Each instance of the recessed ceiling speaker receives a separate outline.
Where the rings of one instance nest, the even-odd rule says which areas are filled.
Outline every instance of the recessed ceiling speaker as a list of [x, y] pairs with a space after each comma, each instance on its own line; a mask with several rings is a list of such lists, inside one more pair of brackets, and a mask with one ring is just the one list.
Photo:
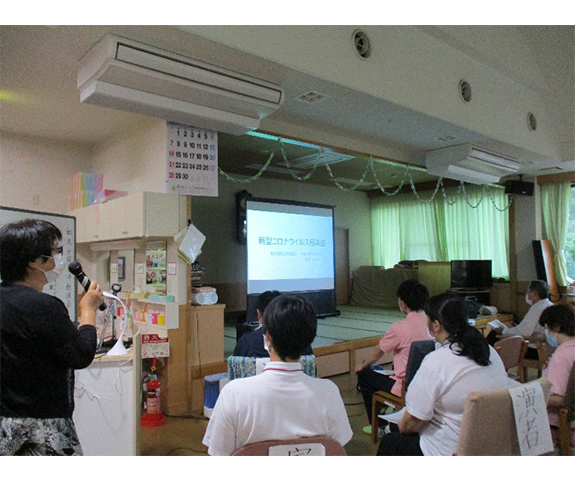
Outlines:
[[535, 131], [537, 127], [537, 120], [534, 114], [530, 112], [529, 111], [527, 118], [528, 126], [531, 131]]
[[353, 44], [355, 52], [359, 55], [359, 57], [365, 60], [370, 57], [371, 53], [371, 46], [370, 41], [367, 35], [361, 30], [357, 30], [353, 32], [352, 39]]
[[463, 101], [468, 102], [472, 101], [471, 100], [472, 95], [471, 88], [470, 84], [465, 80], [461, 80], [459, 84], [459, 89], [460, 95]]

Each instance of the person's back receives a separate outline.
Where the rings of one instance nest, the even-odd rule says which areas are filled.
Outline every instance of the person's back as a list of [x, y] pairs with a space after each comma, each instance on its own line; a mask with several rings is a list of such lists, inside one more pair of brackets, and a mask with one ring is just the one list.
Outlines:
[[352, 432], [338, 387], [329, 380], [312, 378], [304, 374], [299, 359], [305, 349], [314, 340], [317, 329], [317, 320], [312, 304], [302, 297], [283, 295], [272, 300], [264, 314], [262, 327], [265, 332], [264, 345], [270, 354], [270, 361], [262, 374], [232, 381], [224, 387], [218, 398], [203, 441], [209, 448], [209, 455], [230, 455], [243, 445], [273, 439], [289, 439], [321, 435], [332, 437], [343, 445], [351, 439]]
[[[347, 415], [337, 386], [329, 380], [312, 378], [304, 374], [299, 363], [269, 362], [261, 375], [234, 380], [226, 385], [218, 399], [217, 408], [220, 412], [210, 425], [204, 439], [204, 444], [209, 446], [209, 455], [229, 455], [244, 445], [272, 439], [289, 439], [319, 435], [327, 435], [337, 440], [343, 445], [351, 439], [351, 430], [348, 424], [343, 424], [342, 420], [347, 421]], [[216, 436], [223, 433], [236, 434], [225, 437]]]
[[[454, 451], [460, 431], [461, 424], [468, 394], [477, 391], [505, 388], [517, 384], [507, 376], [502, 361], [493, 348], [489, 347], [489, 366], [482, 366], [466, 357], [456, 355], [457, 346], [450, 347], [447, 343], [425, 357], [411, 384], [406, 396], [407, 410], [414, 416], [423, 420], [427, 420], [432, 417], [429, 423], [425, 424], [420, 431], [422, 452], [426, 455], [451, 455]], [[441, 394], [434, 393], [437, 386], [442, 388]], [[428, 411], [419, 411], [422, 406], [428, 407]], [[414, 401], [418, 402], [415, 408]], [[427, 382], [433, 380], [432, 384]]]

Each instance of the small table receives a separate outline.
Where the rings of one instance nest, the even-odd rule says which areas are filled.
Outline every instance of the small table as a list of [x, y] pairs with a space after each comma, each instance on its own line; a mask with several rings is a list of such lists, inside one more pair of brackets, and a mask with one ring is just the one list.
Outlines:
[[514, 315], [511, 313], [498, 313], [494, 315], [481, 315], [476, 318], [475, 323], [475, 328], [479, 329], [486, 337], [492, 328], [487, 324], [496, 319], [497, 319], [510, 328], [513, 324], [514, 320]]

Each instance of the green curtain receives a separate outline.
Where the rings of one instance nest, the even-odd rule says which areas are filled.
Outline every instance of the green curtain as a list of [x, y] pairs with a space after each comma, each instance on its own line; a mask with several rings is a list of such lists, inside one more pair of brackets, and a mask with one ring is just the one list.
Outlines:
[[561, 286], [569, 286], [573, 281], [568, 275], [566, 262], [563, 250], [567, 241], [569, 217], [569, 200], [571, 193], [571, 185], [568, 181], [564, 183], [548, 184], [542, 185], [541, 193], [543, 222], [546, 238], [549, 240], [553, 250], [553, 258], [557, 283]]
[[[482, 186], [466, 186], [466, 196], [459, 196], [452, 205], [445, 203], [445, 225], [448, 254], [448, 259], [492, 259], [492, 276], [509, 278], [509, 219], [508, 210], [501, 210], [507, 205], [508, 201], [503, 189], [492, 187], [484, 191]], [[456, 195], [456, 189], [445, 189], [448, 196]]]
[[431, 261], [442, 261], [438, 247], [437, 231], [435, 223], [436, 215], [435, 203], [425, 203], [419, 202], [410, 194], [400, 194], [392, 197], [377, 199], [372, 202], [372, 240], [373, 264], [390, 268], [402, 260], [414, 260], [423, 259]]
[[457, 196], [458, 188], [446, 189], [444, 197], [440, 191], [431, 203], [419, 202], [412, 193], [384, 198], [379, 198], [372, 201], [372, 243], [374, 264], [389, 268], [401, 260], [411, 260], [424, 259], [430, 261], [448, 261], [452, 259], [493, 259], [493, 277], [509, 278], [509, 232], [507, 198], [503, 189], [491, 187], [485, 193], [482, 186], [466, 185], [466, 196]]

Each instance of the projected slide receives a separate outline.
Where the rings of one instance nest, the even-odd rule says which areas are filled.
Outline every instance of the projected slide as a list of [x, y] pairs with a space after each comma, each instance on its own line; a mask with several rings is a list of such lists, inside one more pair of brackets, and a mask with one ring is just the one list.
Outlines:
[[247, 200], [247, 254], [248, 294], [261, 293], [267, 290], [278, 290], [283, 292], [325, 290], [333, 290], [335, 286], [333, 208], [306, 205], [274, 203], [260, 200]]

